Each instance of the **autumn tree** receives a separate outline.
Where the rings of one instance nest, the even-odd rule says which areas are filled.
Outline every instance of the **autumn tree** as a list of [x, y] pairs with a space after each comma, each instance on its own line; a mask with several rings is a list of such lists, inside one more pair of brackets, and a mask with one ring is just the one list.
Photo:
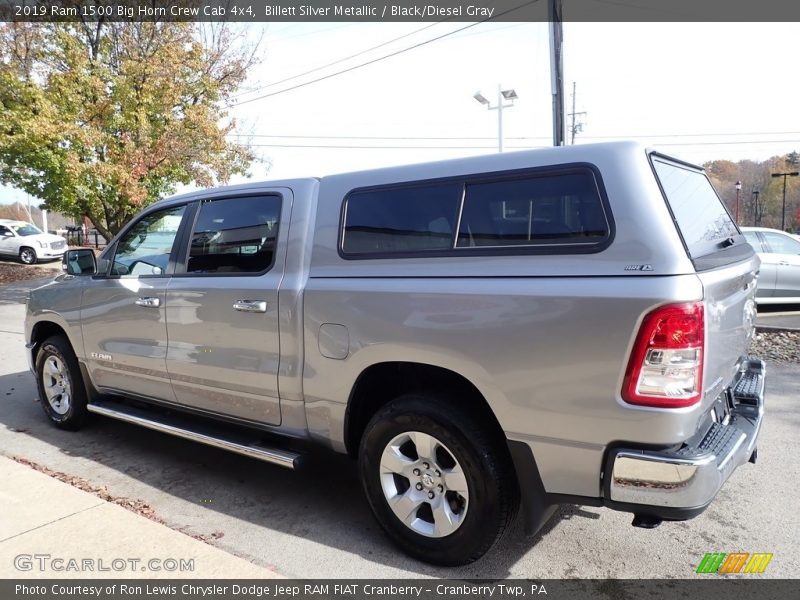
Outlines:
[[[783, 178], [773, 178], [770, 174], [785, 170], [785, 166], [792, 165], [797, 158], [794, 152], [784, 156], [776, 156], [761, 162], [746, 160], [735, 162], [724, 160], [708, 161], [704, 166], [717, 191], [731, 212], [735, 214], [736, 198], [735, 182], [739, 181], [743, 184], [740, 193], [740, 225], [754, 225], [777, 228], [781, 226], [781, 214], [783, 207]], [[795, 228], [800, 226], [800, 219], [795, 215], [800, 214], [800, 210], [795, 210], [800, 194], [800, 177], [788, 177], [786, 184], [786, 226]]]
[[43, 207], [76, 217], [86, 216], [107, 239], [120, 230], [140, 209], [183, 184], [214, 185], [246, 171], [253, 158], [248, 148], [230, 142], [227, 135], [235, 127], [224, 107], [245, 78], [257, 55], [256, 48], [224, 24], [168, 23], [98, 23], [66, 23], [54, 24], [0, 23], [0, 181], [15, 186], [45, 201]]

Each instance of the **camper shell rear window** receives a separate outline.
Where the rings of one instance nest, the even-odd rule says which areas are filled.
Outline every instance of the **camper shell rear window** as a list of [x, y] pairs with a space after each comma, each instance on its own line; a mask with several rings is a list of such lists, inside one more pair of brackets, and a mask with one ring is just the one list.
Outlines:
[[739, 230], [730, 214], [705, 173], [699, 168], [653, 153], [651, 157], [651, 162], [663, 194], [688, 254], [698, 271], [738, 261], [752, 254], [752, 249]]

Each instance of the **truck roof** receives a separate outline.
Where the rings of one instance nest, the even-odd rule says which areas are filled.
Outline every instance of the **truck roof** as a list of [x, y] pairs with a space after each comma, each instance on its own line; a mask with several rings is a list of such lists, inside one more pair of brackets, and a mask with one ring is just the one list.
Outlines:
[[[545, 166], [562, 163], [583, 162], [591, 163], [614, 154], [623, 155], [640, 152], [644, 155], [651, 150], [635, 142], [627, 141], [608, 142], [559, 147], [553, 147], [459, 158], [369, 169], [333, 174], [322, 177], [313, 177], [255, 181], [229, 186], [223, 186], [203, 189], [169, 197], [157, 202], [156, 205], [166, 205], [207, 195], [210, 190], [222, 195], [232, 192], [253, 193], [265, 188], [284, 187], [291, 188], [301, 183], [320, 182], [347, 177], [357, 181], [361, 179], [361, 175], [368, 173], [373, 176], [384, 175], [388, 181], [424, 179], [438, 172], [448, 174], [488, 172], [512, 169], [523, 163], [527, 167]], [[702, 167], [691, 164], [700, 170]]]

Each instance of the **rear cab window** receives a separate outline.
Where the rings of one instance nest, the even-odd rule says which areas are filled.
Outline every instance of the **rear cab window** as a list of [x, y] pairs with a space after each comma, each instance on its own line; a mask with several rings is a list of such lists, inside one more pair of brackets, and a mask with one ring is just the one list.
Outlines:
[[737, 262], [753, 254], [753, 249], [738, 229], [733, 219], [714, 189], [709, 179], [701, 169], [666, 158], [654, 153], [651, 157], [651, 162], [673, 218], [688, 254], [697, 270], [705, 270]]

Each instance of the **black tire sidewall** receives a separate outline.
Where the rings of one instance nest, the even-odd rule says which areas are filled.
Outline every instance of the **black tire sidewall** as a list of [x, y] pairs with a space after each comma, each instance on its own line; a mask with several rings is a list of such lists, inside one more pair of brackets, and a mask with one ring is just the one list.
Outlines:
[[[510, 483], [502, 462], [505, 458], [489, 435], [483, 435], [474, 418], [466, 411], [454, 410], [452, 400], [442, 398], [447, 408], [430, 395], [407, 394], [393, 401], [372, 419], [363, 436], [359, 456], [359, 466], [362, 484], [369, 503], [379, 522], [392, 539], [408, 553], [419, 559], [442, 565], [452, 566], [470, 563], [486, 552], [502, 534], [513, 514], [511, 496], [517, 490], [509, 489]], [[469, 493], [467, 514], [464, 521], [455, 532], [443, 538], [431, 538], [414, 532], [399, 520], [389, 506], [381, 487], [379, 475], [380, 460], [384, 448], [396, 436], [407, 431], [419, 431], [437, 438], [449, 449], [461, 466], [466, 476]]]
[[[54, 336], [45, 341], [37, 354], [35, 369], [40, 402], [45, 413], [50, 421], [58, 427], [66, 429], [78, 429], [84, 422], [87, 414], [86, 405], [86, 395], [77, 359], [67, 341], [61, 336]], [[69, 380], [71, 395], [70, 407], [65, 414], [59, 414], [52, 409], [45, 392], [43, 378], [43, 371], [46, 360], [51, 356], [56, 356], [67, 368], [66, 376]]]

